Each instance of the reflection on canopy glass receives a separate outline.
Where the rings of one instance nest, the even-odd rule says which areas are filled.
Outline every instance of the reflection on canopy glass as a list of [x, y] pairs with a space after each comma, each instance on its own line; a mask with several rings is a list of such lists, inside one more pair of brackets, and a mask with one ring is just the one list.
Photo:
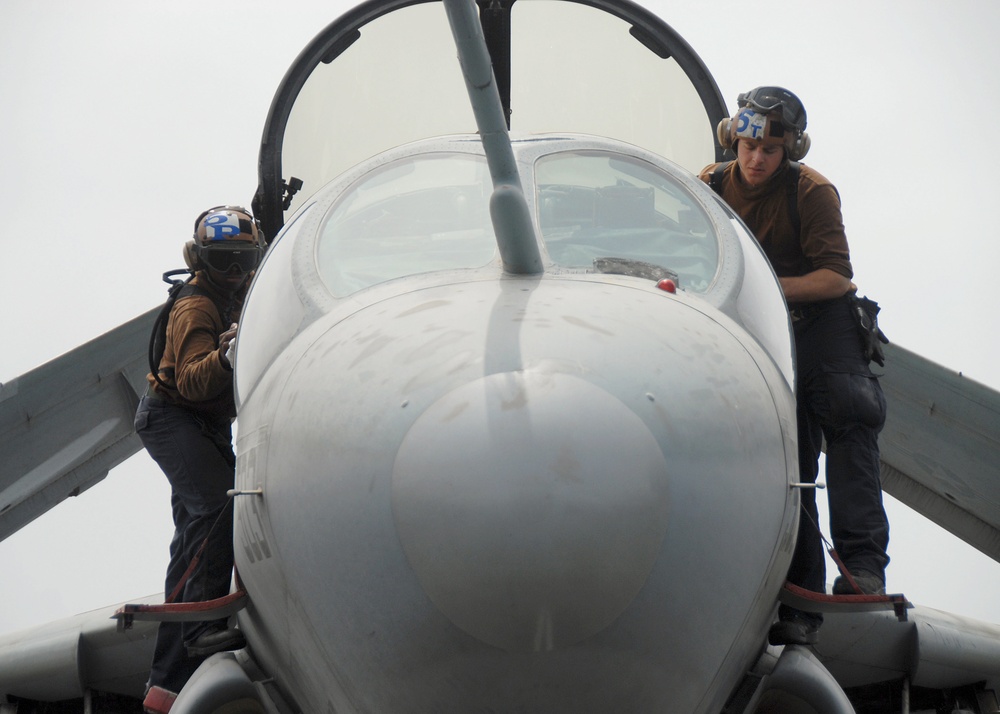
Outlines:
[[591, 268], [597, 259], [614, 258], [653, 264], [677, 275], [683, 288], [702, 292], [709, 287], [717, 269], [719, 250], [716, 237], [706, 212], [683, 186], [650, 164], [610, 152], [560, 152], [541, 158], [535, 165], [536, 202], [539, 224], [547, 252], [555, 263], [574, 268]]
[[403, 276], [442, 270], [479, 267], [490, 262], [496, 253], [496, 244], [488, 210], [488, 200], [492, 186], [484, 156], [438, 153], [398, 160], [368, 174], [348, 189], [335, 205], [323, 225], [317, 251], [317, 262], [321, 278], [334, 296], [345, 296], [369, 286]]

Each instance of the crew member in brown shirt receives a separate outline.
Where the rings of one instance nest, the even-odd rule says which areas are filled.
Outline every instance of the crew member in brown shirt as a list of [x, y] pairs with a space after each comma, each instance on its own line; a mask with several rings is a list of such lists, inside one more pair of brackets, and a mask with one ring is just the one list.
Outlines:
[[[849, 304], [853, 275], [838, 192], [826, 178], [808, 166], [798, 163], [810, 146], [804, 107], [796, 96], [782, 87], [760, 87], [739, 95], [736, 115], [719, 123], [719, 143], [736, 154], [736, 161], [706, 166], [701, 175], [737, 213], [761, 244], [777, 275], [791, 315], [795, 340], [797, 375], [796, 387], [800, 475], [803, 482], [815, 483], [823, 437], [827, 444], [826, 469], [831, 533], [834, 547], [858, 588], [842, 575], [834, 581], [834, 594], [884, 593], [889, 528], [881, 497], [878, 436], [885, 419], [886, 403], [876, 376], [871, 371]], [[801, 509], [798, 539], [787, 580], [814, 592], [825, 592], [825, 563], [814, 489], [800, 489]], [[782, 605], [768, 638], [772, 644], [810, 644], [816, 642], [823, 616]]]
[[[235, 467], [231, 427], [235, 412], [232, 370], [227, 353], [233, 339], [249, 281], [265, 247], [257, 223], [245, 208], [220, 205], [199, 215], [192, 240], [185, 245], [185, 259], [194, 276], [181, 290], [170, 312], [163, 351], [156, 373], [148, 376], [149, 387], [136, 412], [135, 429], [148, 452], [170, 481], [172, 511], [175, 528], [165, 582], [166, 601], [193, 602], [221, 598], [229, 593], [233, 567], [232, 512], [227, 491], [233, 488]], [[143, 709], [158, 714], [169, 711], [174, 698], [203, 660], [212, 652], [243, 647], [245, 643], [239, 630], [228, 630], [225, 620], [205, 622], [162, 622], [159, 628]], [[198, 564], [188, 573], [193, 561]]]

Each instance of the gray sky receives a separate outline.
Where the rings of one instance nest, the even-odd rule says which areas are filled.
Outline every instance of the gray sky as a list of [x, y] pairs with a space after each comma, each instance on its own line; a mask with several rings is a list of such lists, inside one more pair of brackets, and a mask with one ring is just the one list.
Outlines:
[[[163, 302], [162, 271], [183, 266], [180, 249], [198, 213], [213, 204], [249, 203], [256, 185], [257, 152], [266, 112], [280, 79], [302, 46], [350, 6], [340, 2], [237, 0], [145, 2], [130, 0], [8, 0], [0, 4], [0, 245], [6, 270], [0, 286], [0, 381], [6, 381]], [[1000, 4], [992, 0], [799, 2], [793, 12], [763, 13], [735, 0], [647, 0], [646, 4], [685, 37], [713, 73], [731, 109], [738, 93], [762, 84], [782, 84], [798, 94], [808, 110], [812, 148], [805, 161], [835, 182], [841, 194], [858, 285], [882, 305], [881, 325], [893, 341], [995, 389], [1000, 389], [995, 309], [1000, 302], [1000, 242], [991, 208], [1000, 193], [1000, 177], [987, 159], [982, 127], [1000, 115], [1000, 93], [993, 82], [976, 80], [1000, 64], [1000, 46], [992, 35], [1000, 25]], [[70, 500], [0, 544], [4, 591], [0, 634], [161, 590], [170, 534], [169, 489], [157, 468], [142, 451], [81, 497]], [[924, 605], [1000, 623], [1000, 566], [889, 499], [892, 533], [889, 589]]]

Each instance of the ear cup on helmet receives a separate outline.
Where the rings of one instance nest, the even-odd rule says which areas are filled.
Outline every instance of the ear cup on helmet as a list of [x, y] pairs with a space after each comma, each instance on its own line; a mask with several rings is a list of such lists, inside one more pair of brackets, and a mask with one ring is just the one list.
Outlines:
[[204, 268], [203, 264], [198, 254], [197, 246], [194, 240], [189, 240], [184, 244], [183, 251], [183, 256], [186, 266], [192, 271], [197, 271]]
[[789, 158], [794, 161], [799, 161], [807, 154], [811, 144], [811, 139], [807, 133], [802, 132], [788, 148]]
[[720, 146], [726, 149], [731, 148], [732, 142], [731, 134], [732, 126], [732, 118], [724, 118], [717, 124], [717, 138]]

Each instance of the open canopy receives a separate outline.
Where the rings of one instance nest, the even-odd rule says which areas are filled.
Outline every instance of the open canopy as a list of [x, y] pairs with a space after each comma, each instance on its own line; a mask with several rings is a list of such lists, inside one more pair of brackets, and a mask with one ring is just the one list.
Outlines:
[[[701, 60], [681, 37], [651, 12], [624, 0], [479, 0], [480, 14], [511, 133], [518, 135], [555, 131], [592, 134], [619, 139], [646, 148], [694, 172], [722, 156], [714, 140], [714, 127], [727, 113], [719, 89]], [[348, 168], [384, 150], [415, 140], [477, 130], [441, 2], [422, 0], [371, 0], [335, 20], [304, 49], [287, 73], [272, 102], [261, 145], [256, 212], [271, 239], [290, 216], [314, 192]], [[302, 182], [302, 188], [290, 197], [293, 178]]]

